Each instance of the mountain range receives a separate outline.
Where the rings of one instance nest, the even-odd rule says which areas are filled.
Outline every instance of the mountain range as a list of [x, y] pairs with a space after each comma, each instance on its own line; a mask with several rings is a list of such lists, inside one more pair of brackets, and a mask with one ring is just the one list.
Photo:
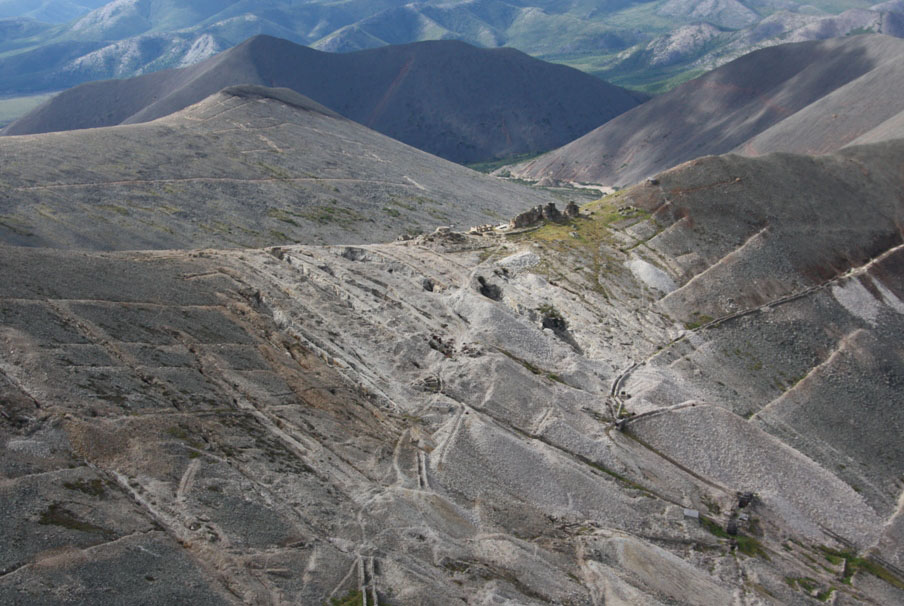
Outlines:
[[66, 14], [100, 3], [43, 1], [44, 10], [24, 11], [20, 3], [7, 0], [9, 19], [0, 21], [4, 35], [0, 40], [0, 94], [10, 96], [61, 90], [86, 81], [139, 75], [162, 69], [188, 66], [234, 46], [255, 35], [266, 34], [324, 50], [345, 52], [425, 40], [455, 39], [486, 47], [510, 46], [544, 59], [564, 62], [625, 86], [658, 92], [757, 48], [793, 41], [809, 40], [869, 31], [900, 36], [902, 4], [896, 0], [873, 6], [861, 0], [763, 2], [759, 0], [604, 2], [578, 0], [478, 0], [406, 2], [402, 0], [315, 1], [300, 3], [287, 0], [209, 2], [205, 0], [114, 0], [67, 23], [43, 23], [34, 19]]
[[559, 149], [502, 171], [513, 176], [536, 181], [544, 179], [626, 185], [696, 157], [732, 152], [755, 156], [778, 151], [812, 154], [827, 153], [854, 142], [875, 142], [904, 136], [901, 126], [904, 109], [904, 40], [879, 34], [784, 45], [753, 52], [687, 83], [615, 119]]
[[136, 78], [89, 83], [66, 91], [3, 130], [4, 134], [24, 134], [143, 122], [173, 113], [230, 85], [252, 84], [290, 88], [362, 124], [425, 151], [458, 162], [474, 162], [543, 151], [562, 145], [642, 102], [647, 97], [611, 85], [572, 68], [539, 61], [513, 49], [479, 49], [457, 41], [432, 41], [343, 54], [325, 53], [269, 36], [257, 36], [234, 48], [186, 69], [157, 72]]
[[[644, 77], [684, 79], [680, 47], [717, 32], [740, 35], [787, 11], [818, 38], [880, 15], [891, 29], [900, 0], [831, 17], [851, 5], [727, 0], [640, 2], [580, 0], [434, 2], [118, 0], [94, 10], [79, 0], [49, 0], [26, 7], [47, 15], [89, 11], [73, 23], [3, 20], [0, 29], [33, 35], [31, 51], [15, 54], [20, 37], [7, 38], [0, 67], [68, 54], [139, 39], [165, 53], [174, 30], [203, 58], [219, 44], [209, 28], [238, 32], [247, 19], [301, 32], [301, 15], [317, 15], [320, 44], [376, 46], [338, 55], [264, 35], [180, 69], [76, 86], [10, 127], [0, 146], [0, 604], [127, 604], [387, 606], [450, 604], [541, 606], [880, 606], [904, 604], [904, 136], [904, 40], [875, 33], [760, 48], [638, 106], [639, 97], [564, 66], [549, 65], [512, 49], [478, 49], [454, 39], [386, 46], [384, 41], [473, 30], [490, 42], [516, 32], [587, 55], [586, 42], [641, 47], [653, 32], [676, 37], [655, 52], [679, 58], [657, 75], [632, 58]], [[401, 141], [463, 161], [539, 151], [558, 137], [578, 139], [546, 154], [485, 175]], [[588, 134], [574, 133], [595, 111], [613, 112]]]
[[90, 11], [101, 7], [107, 4], [107, 0], [0, 0], [0, 19], [27, 19], [42, 23], [50, 24], [65, 23], [83, 16]]

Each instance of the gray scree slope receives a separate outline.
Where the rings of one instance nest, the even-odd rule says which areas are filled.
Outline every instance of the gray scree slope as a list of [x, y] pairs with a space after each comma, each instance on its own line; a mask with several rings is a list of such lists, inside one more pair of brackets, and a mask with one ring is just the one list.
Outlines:
[[[904, 248], [897, 219], [904, 211], [904, 142], [858, 147], [818, 159], [789, 155], [704, 157], [584, 208], [584, 218], [504, 237], [437, 234], [390, 245], [277, 247], [261, 250], [106, 253], [6, 247], [0, 265], [0, 392], [2, 396], [0, 484], [5, 541], [0, 552], [0, 602], [55, 603], [54, 587], [75, 601], [145, 599], [232, 604], [325, 604], [363, 590], [367, 604], [499, 603], [521, 604], [820, 604], [893, 604], [904, 600], [901, 493], [904, 358], [899, 339], [904, 322]], [[734, 546], [721, 529], [732, 515], [738, 489], [757, 492]], [[701, 512], [705, 522], [684, 515], [685, 507]], [[623, 431], [611, 426], [621, 407]]]
[[696, 157], [733, 152], [754, 156], [779, 151], [810, 154], [832, 152], [863, 136], [862, 144], [904, 136], [900, 115], [904, 110], [904, 40], [880, 35], [865, 35], [847, 38], [782, 45], [750, 53], [623, 114], [564, 147], [506, 170], [510, 175], [531, 180], [549, 179], [625, 186]]

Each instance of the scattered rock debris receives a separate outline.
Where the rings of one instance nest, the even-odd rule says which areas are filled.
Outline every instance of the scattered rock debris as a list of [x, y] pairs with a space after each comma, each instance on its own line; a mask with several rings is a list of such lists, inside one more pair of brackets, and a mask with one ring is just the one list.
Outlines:
[[489, 282], [481, 275], [476, 278], [478, 286], [477, 290], [482, 295], [493, 300], [498, 301], [502, 300], [502, 291], [499, 286]]
[[440, 336], [432, 333], [428, 341], [429, 346], [433, 349], [441, 353], [447, 357], [452, 357], [455, 352], [455, 347], [454, 340], [450, 339], [447, 341]]

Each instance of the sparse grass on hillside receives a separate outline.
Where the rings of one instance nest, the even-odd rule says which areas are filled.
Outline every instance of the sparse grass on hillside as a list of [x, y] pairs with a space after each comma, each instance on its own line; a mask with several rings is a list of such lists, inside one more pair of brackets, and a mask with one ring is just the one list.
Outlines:
[[848, 550], [841, 551], [827, 547], [821, 545], [820, 549], [830, 563], [843, 563], [844, 567], [842, 579], [842, 583], [850, 585], [855, 574], [861, 571], [868, 573], [899, 589], [904, 590], [904, 580], [883, 565], [869, 558], [861, 557]]
[[314, 206], [298, 213], [296, 215], [323, 225], [330, 224], [336, 224], [346, 226], [352, 223], [366, 220], [363, 215], [354, 210], [337, 206]]
[[575, 251], [597, 252], [601, 243], [612, 242], [612, 230], [621, 220], [631, 224], [647, 219], [651, 216], [646, 211], [635, 209], [618, 211], [624, 205], [622, 193], [616, 192], [581, 207], [582, 216], [563, 224], [547, 223], [533, 231], [511, 236], [516, 241], [526, 240], [540, 243], [560, 252]]
[[360, 590], [353, 590], [343, 597], [335, 597], [330, 599], [329, 606], [363, 606], [364, 602], [364, 596]]
[[[617, 192], [581, 206], [581, 216], [563, 224], [546, 223], [537, 228], [507, 236], [513, 241], [536, 244], [544, 260], [532, 270], [554, 282], [563, 281], [573, 284], [575, 290], [590, 289], [608, 301], [611, 295], [604, 283], [603, 276], [611, 277], [626, 269], [617, 259], [619, 243], [614, 232], [650, 218], [650, 213], [639, 209], [626, 208], [623, 192]], [[577, 268], [563, 273], [563, 267]]]

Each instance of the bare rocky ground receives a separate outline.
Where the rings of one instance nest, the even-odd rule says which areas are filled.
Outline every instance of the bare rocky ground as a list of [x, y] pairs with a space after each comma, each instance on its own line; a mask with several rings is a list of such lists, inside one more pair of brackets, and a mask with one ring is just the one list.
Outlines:
[[[3, 404], [0, 497], [5, 539], [0, 550], [0, 603], [326, 604], [347, 598], [357, 604], [892, 604], [904, 601], [901, 496], [904, 355], [900, 343], [904, 295], [901, 236], [903, 142], [856, 148], [816, 159], [788, 155], [705, 157], [583, 208], [583, 217], [503, 236], [442, 233], [393, 244], [113, 253], [4, 247], [0, 269], [0, 386]], [[737, 511], [737, 490], [757, 493], [750, 507]], [[722, 530], [740, 512], [736, 539]]]
[[457, 224], [461, 227], [500, 221], [532, 205], [553, 201], [551, 194], [492, 178], [415, 149], [351, 121], [290, 90], [250, 86], [231, 87], [175, 114], [146, 124], [0, 138], [3, 171], [0, 175], [0, 241], [16, 245], [109, 250], [260, 246], [287, 243], [355, 243], [394, 240], [399, 235], [421, 232], [440, 224]]

